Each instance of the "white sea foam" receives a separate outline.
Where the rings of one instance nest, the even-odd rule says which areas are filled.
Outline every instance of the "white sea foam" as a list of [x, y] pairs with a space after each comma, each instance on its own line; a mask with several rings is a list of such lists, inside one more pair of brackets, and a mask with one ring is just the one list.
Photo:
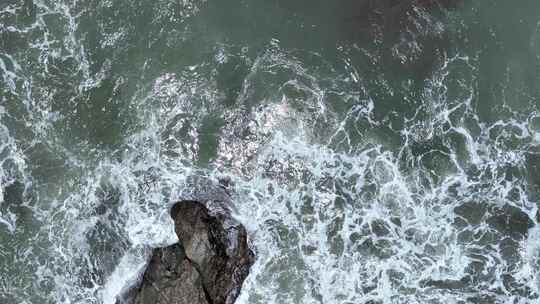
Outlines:
[[104, 304], [116, 304], [118, 296], [123, 294], [127, 289], [131, 288], [140, 282], [143, 273], [147, 264], [149, 256], [151, 252], [150, 249], [132, 248], [122, 257], [112, 274], [108, 278], [101, 292], [101, 296]]
[[[239, 157], [232, 164], [242, 170], [251, 169], [235, 179], [239, 215], [252, 235], [258, 258], [251, 275], [245, 284], [239, 303], [372, 303], [425, 303], [430, 300], [436, 303], [457, 303], [482, 292], [497, 303], [528, 303], [533, 300], [516, 294], [500, 284], [507, 267], [518, 267], [511, 273], [534, 294], [537, 290], [537, 275], [527, 270], [529, 266], [512, 266], [501, 251], [493, 250], [483, 241], [467, 238], [466, 234], [500, 235], [490, 225], [470, 223], [464, 226], [460, 222], [462, 218], [458, 210], [472, 200], [486, 205], [501, 206], [506, 204], [517, 207], [535, 223], [536, 203], [527, 198], [527, 184], [523, 181], [504, 182], [506, 176], [497, 172], [507, 164], [521, 167], [523, 159], [522, 151], [497, 147], [509, 135], [529, 141], [526, 125], [513, 119], [496, 122], [490, 126], [479, 124], [482, 132], [477, 136], [451, 114], [459, 107], [466, 108], [465, 114], [477, 120], [469, 98], [453, 101], [445, 100], [446, 96], [430, 94], [425, 102], [433, 120], [421, 123], [432, 129], [430, 137], [455, 134], [463, 138], [465, 150], [451, 144], [446, 146], [448, 152], [432, 150], [419, 157], [409, 155], [412, 166], [405, 170], [399, 159], [412, 153], [411, 149], [427, 138], [416, 134], [426, 131], [411, 119], [411, 126], [403, 131], [404, 145], [393, 151], [382, 145], [372, 145], [373, 139], [366, 138], [363, 148], [347, 153], [314, 142], [303, 130], [313, 126], [292, 109], [281, 116], [272, 104], [262, 110], [265, 115], [254, 115], [255, 124], [246, 126], [252, 136], [222, 150], [224, 157]], [[337, 124], [332, 140], [341, 132], [345, 133], [343, 144], [351, 145], [351, 129], [344, 129], [347, 120], [364, 121], [367, 127], [373, 122], [369, 102], [366, 111], [351, 110], [342, 124]], [[492, 273], [493, 282], [473, 285], [471, 266], [481, 263], [487, 273]], [[431, 159], [442, 161], [435, 176], [423, 166]], [[496, 137], [490, 136], [499, 126], [513, 131]], [[529, 250], [529, 258], [521, 256], [523, 260], [536, 259], [538, 254]], [[468, 172], [475, 167], [482, 168], [478, 177]], [[444, 77], [431, 86], [446, 86]], [[484, 171], [495, 171], [493, 176], [482, 177]], [[254, 138], [261, 140], [249, 150]], [[252, 157], [241, 157], [247, 150]], [[528, 244], [537, 243], [530, 236]], [[443, 124], [451, 127], [443, 131]], [[303, 73], [300, 67], [295, 72]], [[303, 126], [292, 129], [288, 126]]]

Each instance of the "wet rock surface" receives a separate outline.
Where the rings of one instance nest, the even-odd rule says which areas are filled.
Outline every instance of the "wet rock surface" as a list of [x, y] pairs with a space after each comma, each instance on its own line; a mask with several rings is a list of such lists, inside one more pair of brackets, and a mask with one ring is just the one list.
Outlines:
[[175, 224], [175, 230], [179, 239], [179, 243], [168, 247], [155, 249], [139, 286], [132, 288], [120, 303], [149, 304], [233, 304], [240, 292], [242, 284], [249, 273], [250, 268], [254, 261], [254, 255], [248, 246], [246, 229], [231, 217], [227, 206], [219, 202], [209, 202], [205, 204], [195, 201], [184, 201], [176, 204], [170, 212]]

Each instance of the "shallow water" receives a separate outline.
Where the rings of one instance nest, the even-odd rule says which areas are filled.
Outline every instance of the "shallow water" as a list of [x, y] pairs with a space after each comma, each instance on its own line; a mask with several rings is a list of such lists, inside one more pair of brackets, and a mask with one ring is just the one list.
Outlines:
[[402, 0], [399, 9], [367, 1], [244, 1], [184, 0], [180, 1], [2, 0], [0, 8], [0, 303], [114, 303], [114, 297], [142, 268], [150, 248], [176, 242], [168, 209], [176, 200], [205, 196], [199, 177], [215, 180], [229, 177], [237, 218], [247, 226], [258, 259], [237, 303], [540, 303], [540, 238], [538, 205], [540, 192], [540, 3], [531, 0], [466, 2], [449, 9], [413, 6]]

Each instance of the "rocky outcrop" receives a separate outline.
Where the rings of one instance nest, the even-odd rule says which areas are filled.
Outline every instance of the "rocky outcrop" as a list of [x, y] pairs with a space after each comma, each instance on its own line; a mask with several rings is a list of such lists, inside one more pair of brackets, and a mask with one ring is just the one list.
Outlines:
[[254, 255], [248, 246], [246, 229], [231, 217], [228, 208], [221, 203], [209, 202], [206, 205], [195, 201], [182, 201], [173, 206], [171, 214], [175, 224], [175, 230], [179, 239], [179, 243], [168, 247], [155, 249], [139, 286], [132, 288], [120, 303], [149, 304], [232, 304], [236, 299], [254, 261]]

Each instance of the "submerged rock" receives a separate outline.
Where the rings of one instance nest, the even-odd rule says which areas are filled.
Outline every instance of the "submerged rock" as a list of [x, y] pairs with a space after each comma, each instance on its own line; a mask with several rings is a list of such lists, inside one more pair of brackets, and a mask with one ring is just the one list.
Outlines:
[[247, 234], [245, 228], [231, 217], [229, 209], [221, 203], [209, 202], [213, 206], [208, 206], [196, 201], [184, 201], [176, 204], [170, 212], [175, 224], [175, 230], [179, 239], [179, 243], [168, 247], [155, 249], [149, 264], [139, 285], [131, 289], [118, 303], [155, 304], [233, 304], [240, 292], [241, 287], [254, 261], [254, 254], [249, 248], [247, 241]]
[[418, 77], [421, 82], [432, 74], [434, 67], [444, 64], [450, 45], [450, 38], [447, 31], [447, 24], [448, 12], [462, 7], [466, 1], [460, 0], [344, 0], [342, 8], [343, 20], [340, 33], [343, 40], [368, 46], [374, 42], [373, 54], [385, 63], [383, 67], [392, 67], [390, 73], [402, 76], [406, 74], [412, 79]]

